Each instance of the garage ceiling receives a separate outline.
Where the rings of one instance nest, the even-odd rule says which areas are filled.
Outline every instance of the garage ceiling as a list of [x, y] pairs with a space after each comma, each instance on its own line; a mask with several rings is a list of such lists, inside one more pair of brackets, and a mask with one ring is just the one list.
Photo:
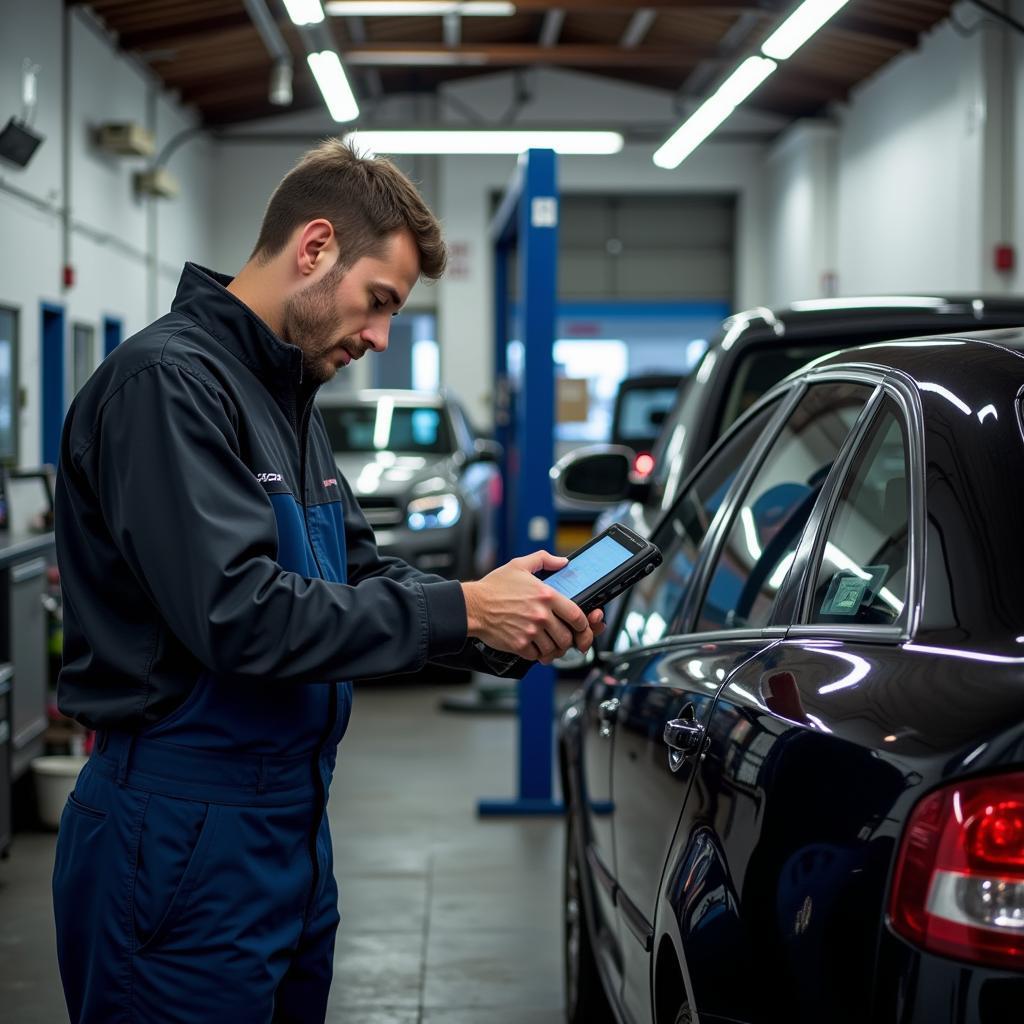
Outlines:
[[[665, 89], [682, 96], [702, 97], [740, 57], [752, 52], [796, 5], [795, 0], [661, 0], [652, 7], [648, 0], [563, 0], [557, 9], [550, 0], [516, 0], [516, 13], [509, 17], [327, 17], [326, 22], [364, 110], [383, 95], [432, 93], [440, 83], [503, 69], [545, 66], [579, 70]], [[280, 0], [263, 0], [294, 57], [294, 99], [290, 108], [275, 107], [267, 99], [272, 60], [242, 0], [96, 0], [84, 5], [68, 0], [69, 6], [87, 6], [114, 36], [120, 49], [137, 57], [188, 105], [195, 106], [207, 126], [225, 126], [285, 112], [322, 108], [323, 102], [305, 62], [305, 49]], [[791, 118], [813, 115], [831, 102], [845, 99], [850, 89], [903, 51], [915, 47], [920, 34], [948, 15], [953, 0], [853, 0], [758, 90], [756, 108]]]

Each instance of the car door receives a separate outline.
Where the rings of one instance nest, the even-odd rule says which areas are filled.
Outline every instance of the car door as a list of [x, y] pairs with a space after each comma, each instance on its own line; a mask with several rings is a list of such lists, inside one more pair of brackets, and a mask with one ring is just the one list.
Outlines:
[[[622, 688], [612, 771], [618, 911], [623, 943], [623, 1002], [633, 1021], [651, 1021], [651, 958], [661, 879], [694, 772], [701, 764], [699, 749], [718, 693], [752, 659], [761, 656], [782, 637], [770, 624], [774, 602], [785, 581], [803, 531], [831, 468], [873, 393], [871, 385], [825, 382], [811, 385], [785, 414], [783, 424], [765, 451], [752, 453], [757, 467], [731, 505], [705, 556], [702, 577], [696, 583], [678, 626], [692, 631], [677, 637]], [[715, 917], [722, 912], [720, 891], [712, 904]], [[693, 627], [693, 613], [700, 593], [705, 594]]]
[[[869, 1018], [873, 953], [881, 916], [890, 845], [874, 838], [908, 779], [879, 753], [894, 738], [884, 725], [885, 686], [892, 681], [916, 571], [910, 561], [910, 426], [895, 400], [879, 392], [794, 552], [790, 578], [775, 606], [795, 605], [800, 579], [808, 578], [808, 616], [816, 625], [799, 628], [729, 676], [713, 710], [706, 750], [676, 835], [663, 888], [692, 980], [695, 1008], [703, 1021], [861, 1021]], [[731, 556], [724, 546], [699, 614], [699, 621], [719, 621], [729, 610], [712, 584]], [[728, 984], [737, 963], [744, 964], [745, 985]]]
[[[611, 650], [602, 656], [605, 668], [588, 679], [581, 727], [582, 805], [586, 823], [586, 853], [590, 873], [595, 880], [594, 921], [598, 953], [609, 977], [620, 978], [622, 957], [615, 905], [617, 891], [613, 826], [618, 812], [612, 789], [612, 760], [620, 718], [628, 728], [642, 728], [643, 709], [629, 698], [623, 708], [622, 695], [629, 689], [630, 681], [644, 677], [645, 668], [685, 604], [701, 546], [723, 507], [744, 463], [779, 413], [781, 397], [757, 410], [701, 472], [652, 538], [663, 552], [663, 563], [626, 595], [613, 620]], [[676, 799], [681, 800], [680, 783], [674, 776], [670, 784]]]

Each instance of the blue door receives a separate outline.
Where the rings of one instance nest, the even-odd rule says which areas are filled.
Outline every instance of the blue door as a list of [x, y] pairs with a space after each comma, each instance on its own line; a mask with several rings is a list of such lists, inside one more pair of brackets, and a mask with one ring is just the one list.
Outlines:
[[44, 303], [41, 307], [42, 424], [42, 461], [56, 466], [59, 456], [60, 438], [65, 412], [65, 315], [63, 307]]

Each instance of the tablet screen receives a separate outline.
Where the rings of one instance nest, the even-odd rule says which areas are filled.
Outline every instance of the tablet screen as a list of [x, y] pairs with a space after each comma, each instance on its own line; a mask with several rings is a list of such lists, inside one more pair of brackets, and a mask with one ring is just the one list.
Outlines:
[[566, 596], [573, 598], [629, 559], [634, 553], [610, 537], [605, 537], [571, 560], [568, 565], [543, 581]]

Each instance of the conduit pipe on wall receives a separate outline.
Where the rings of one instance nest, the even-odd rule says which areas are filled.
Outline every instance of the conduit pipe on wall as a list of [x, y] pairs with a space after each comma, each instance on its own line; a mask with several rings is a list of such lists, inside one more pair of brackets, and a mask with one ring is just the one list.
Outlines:
[[269, 100], [276, 105], [290, 105], [292, 98], [292, 83], [293, 61], [292, 55], [287, 45], [266, 5], [265, 0], [244, 0], [246, 9], [274, 63], [269, 89]]
[[74, 279], [69, 275], [72, 264], [71, 241], [72, 225], [72, 201], [71, 134], [72, 114], [71, 110], [72, 94], [71, 19], [73, 10], [69, 5], [62, 10], [61, 31], [61, 79], [62, 97], [61, 126], [62, 148], [61, 160], [62, 174], [61, 246], [60, 288], [65, 295], [71, 287]]

